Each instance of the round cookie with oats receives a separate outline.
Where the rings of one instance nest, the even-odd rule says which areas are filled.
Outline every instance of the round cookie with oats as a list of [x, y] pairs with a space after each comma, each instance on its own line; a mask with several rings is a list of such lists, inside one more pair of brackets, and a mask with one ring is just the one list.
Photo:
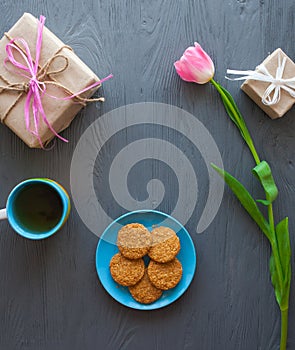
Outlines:
[[151, 233], [152, 238], [152, 242], [148, 254], [151, 259], [157, 262], [161, 263], [165, 263], [174, 259], [178, 253], [180, 249], [180, 241], [174, 230], [168, 227], [161, 226], [153, 229]]
[[152, 303], [160, 298], [162, 294], [162, 290], [157, 288], [151, 283], [147, 273], [146, 269], [143, 277], [138, 283], [133, 286], [129, 286], [129, 290], [133, 298], [140, 303], [144, 304], [148, 304]]
[[163, 290], [167, 290], [173, 288], [180, 282], [182, 275], [182, 271], [183, 271], [181, 262], [175, 257], [173, 260], [166, 263], [159, 263], [151, 260], [148, 266], [147, 273], [148, 271], [148, 276], [151, 282], [155, 287]]
[[124, 226], [119, 230], [117, 238], [117, 245], [122, 255], [129, 259], [138, 259], [142, 257], [147, 254], [150, 248], [151, 242], [151, 234], [149, 230], [143, 225], [138, 223], [131, 223]]
[[112, 258], [109, 265], [112, 278], [119, 284], [123, 286], [130, 286], [134, 285], [141, 280], [144, 274], [145, 268], [143, 259], [130, 260], [124, 257], [121, 253], [116, 253]]

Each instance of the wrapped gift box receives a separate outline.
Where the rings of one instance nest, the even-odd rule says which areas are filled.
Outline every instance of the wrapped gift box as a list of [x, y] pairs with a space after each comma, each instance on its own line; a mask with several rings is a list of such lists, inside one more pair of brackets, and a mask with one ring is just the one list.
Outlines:
[[[262, 102], [263, 96], [266, 90], [269, 86], [271, 82], [267, 82], [250, 79], [248, 79], [242, 84], [241, 89], [272, 119], [280, 118], [294, 105], [295, 99], [288, 92], [281, 88], [280, 91], [280, 98], [278, 102], [271, 105], [267, 105]], [[286, 62], [282, 78], [284, 79], [295, 78], [295, 64], [279, 47], [262, 62], [262, 63], [266, 68], [271, 75], [275, 78], [278, 66], [278, 62], [282, 62], [283, 59], [286, 58]], [[260, 72], [259, 65], [256, 69], [257, 72]], [[294, 85], [295, 88], [295, 82]]]
[[[70, 92], [75, 93], [84, 89], [99, 81], [99, 78], [93, 73], [89, 67], [79, 59], [69, 47], [65, 47], [65, 44], [44, 26], [43, 31], [43, 37], [39, 65], [40, 69], [50, 61], [55, 54], [59, 52], [60, 57], [57, 57], [51, 62], [49, 72], [60, 71], [59, 73], [49, 75], [44, 77], [44, 81], [50, 80], [55, 81], [66, 87], [66, 90], [53, 84], [46, 84], [46, 93], [42, 97], [42, 104], [48, 121], [54, 130], [58, 133], [67, 128], [77, 113], [84, 105], [72, 99], [65, 100], [52, 98], [50, 95], [62, 98], [68, 96]], [[28, 44], [33, 60], [35, 57], [38, 26], [39, 21], [29, 13], [25, 13], [0, 41], [0, 63], [0, 85], [5, 87], [9, 84], [28, 83], [29, 79], [16, 74], [16, 69], [8, 62], [5, 67], [4, 61], [7, 56], [6, 51], [6, 46], [9, 42], [11, 38], [24, 38]], [[6, 125], [30, 147], [35, 148], [41, 147], [37, 137], [28, 131], [25, 124], [24, 109], [27, 91], [19, 91], [0, 89], [0, 119]], [[39, 134], [42, 144], [46, 145], [54, 136], [52, 132], [40, 117]], [[99, 85], [83, 93], [83, 98], [88, 98], [101, 86]], [[33, 126], [33, 116], [30, 112], [30, 122]], [[21, 58], [21, 56], [16, 52], [15, 57]]]

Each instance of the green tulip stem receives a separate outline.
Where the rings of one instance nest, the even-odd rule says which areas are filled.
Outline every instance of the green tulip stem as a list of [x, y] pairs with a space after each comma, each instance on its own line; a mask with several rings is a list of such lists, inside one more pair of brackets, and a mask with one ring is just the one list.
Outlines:
[[271, 202], [268, 206], [268, 213], [270, 228], [273, 233], [275, 232], [274, 220], [273, 211], [273, 207]]
[[277, 253], [278, 251], [278, 244], [276, 235], [274, 222], [273, 207], [272, 203], [271, 203], [267, 206], [268, 212], [268, 217], [269, 221], [270, 231], [272, 233], [272, 237], [273, 237], [271, 245], [272, 245], [272, 250], [276, 264], [277, 268], [277, 271], [279, 276], [279, 280], [281, 288], [283, 288], [283, 280], [282, 267], [280, 261], [280, 259]]
[[281, 335], [280, 350], [285, 350], [287, 345], [287, 340], [288, 322], [288, 309], [284, 310], [281, 310]]
[[[241, 131], [242, 136], [249, 148], [257, 165], [261, 162], [249, 132], [246, 126], [242, 121], [240, 116], [232, 102], [224, 92], [225, 89], [223, 88], [212, 78], [210, 81], [217, 90], [221, 97], [224, 104], [232, 115], [236, 124]], [[282, 282], [281, 268], [279, 260], [279, 257], [276, 256], [277, 246], [277, 241], [275, 233], [275, 229], [272, 202], [268, 206], [268, 214], [270, 229], [272, 233], [273, 237], [273, 244], [275, 247], [275, 251], [274, 256], [276, 263], [279, 268], [278, 273], [280, 277], [280, 281]]]
[[[272, 250], [272, 259], [271, 275], [276, 294], [280, 296], [277, 300], [281, 311], [281, 331], [280, 350], [286, 350], [287, 342], [288, 320], [288, 310], [290, 283], [286, 285], [286, 281], [290, 282], [291, 274], [291, 270], [290, 259], [283, 252], [283, 248], [288, 253], [290, 246], [288, 247], [289, 238], [288, 227], [284, 227], [284, 224], [288, 225], [287, 217], [275, 227], [272, 202], [275, 200], [277, 194], [272, 194], [264, 187], [266, 196], [265, 205], [267, 205], [268, 215], [268, 221], [260, 227], [267, 236], [270, 242]], [[212, 78], [210, 81], [219, 93], [227, 113], [239, 130], [253, 157], [256, 164], [255, 170], [257, 175], [257, 166], [260, 170], [266, 161], [261, 162], [254, 145], [253, 141], [243, 118], [235, 102], [230, 93]], [[242, 186], [237, 187], [237, 182], [228, 173], [225, 180], [232, 189], [238, 198], [250, 215], [252, 214], [252, 218], [256, 218], [256, 222], [261, 224], [261, 218], [256, 212], [260, 210], [256, 206], [254, 199], [251, 201]], [[282, 244], [282, 233], [286, 233], [286, 243]], [[225, 172], [215, 166], [213, 166], [218, 172], [224, 176]], [[276, 187], [271, 174], [271, 170], [269, 169], [273, 187]], [[286, 263], [288, 263], [290, 276], [288, 274]], [[263, 185], [263, 177], [261, 181]]]

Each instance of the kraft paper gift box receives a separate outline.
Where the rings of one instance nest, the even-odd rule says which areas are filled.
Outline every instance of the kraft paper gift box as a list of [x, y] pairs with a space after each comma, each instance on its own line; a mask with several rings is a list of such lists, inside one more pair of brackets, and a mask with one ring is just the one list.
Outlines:
[[[289, 92], [285, 91], [282, 87], [280, 90], [280, 98], [278, 102], [271, 105], [267, 105], [262, 102], [263, 96], [266, 90], [270, 86], [270, 82], [259, 81], [250, 79], [248, 79], [242, 84], [241, 88], [271, 119], [281, 118], [293, 105], [295, 101], [295, 98], [291, 96]], [[295, 64], [279, 47], [262, 62], [262, 63], [266, 68], [275, 79], [279, 62], [283, 62], [284, 56], [286, 59], [285, 66], [283, 72], [282, 78], [284, 79], [295, 78]], [[259, 65], [256, 69], [256, 72], [260, 72]], [[270, 98], [272, 97], [274, 92], [271, 93]], [[295, 79], [293, 85], [295, 86]]]
[[[44, 26], [42, 43], [39, 64], [40, 69], [50, 61], [54, 55], [59, 54], [51, 63], [48, 69], [48, 74], [44, 78], [45, 81], [56, 81], [67, 89], [61, 88], [53, 84], [46, 84], [46, 93], [41, 98], [43, 107], [48, 121], [54, 130], [58, 133], [67, 128], [75, 116], [85, 103], [72, 99], [65, 100], [53, 98], [48, 95], [51, 95], [63, 98], [86, 88], [99, 81], [99, 78], [93, 73], [89, 67], [79, 59], [69, 47], [65, 47], [65, 44]], [[55, 136], [40, 116], [39, 130], [39, 134], [42, 144], [38, 140], [38, 138], [27, 130], [25, 122], [24, 111], [24, 107], [27, 95], [27, 91], [19, 91], [0, 89], [0, 119], [6, 125], [31, 148], [38, 148], [46, 144]], [[33, 60], [36, 58], [36, 44], [39, 21], [29, 13], [25, 13], [0, 41], [0, 85], [5, 87], [10, 84], [17, 84], [28, 83], [28, 79], [16, 73], [17, 69], [9, 61], [5, 66], [4, 61], [7, 56], [6, 51], [6, 46], [12, 38], [24, 38], [29, 46]], [[101, 86], [99, 85], [83, 93], [83, 98], [88, 98]], [[33, 125], [32, 107], [31, 105], [30, 110], [30, 123]], [[23, 61], [20, 54], [17, 52], [13, 55]], [[61, 71], [55, 74], [49, 74], [54, 71]]]

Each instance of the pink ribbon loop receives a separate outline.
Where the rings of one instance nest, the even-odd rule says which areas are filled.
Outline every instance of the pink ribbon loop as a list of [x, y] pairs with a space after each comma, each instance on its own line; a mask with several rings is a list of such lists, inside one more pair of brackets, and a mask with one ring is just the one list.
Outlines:
[[[40, 118], [44, 122], [54, 135], [63, 141], [68, 143], [68, 140], [59, 135], [50, 124], [46, 116], [42, 103], [42, 98], [46, 91], [46, 83], [38, 80], [38, 70], [42, 44], [43, 30], [45, 21], [45, 17], [41, 15], [38, 24], [38, 28], [36, 46], [36, 53], [35, 60], [33, 60], [28, 43], [22, 38], [16, 38], [11, 40], [6, 46], [6, 50], [7, 56], [4, 62], [5, 67], [10, 70], [6, 64], [9, 61], [17, 70], [13, 70], [13, 72], [28, 79], [28, 89], [24, 108], [25, 124], [28, 131], [38, 139], [41, 148], [45, 149], [39, 133]], [[105, 81], [113, 77], [111, 73], [110, 75], [103, 79], [98, 81], [78, 92], [66, 97], [57, 97], [46, 94], [52, 98], [63, 100], [69, 100], [74, 98], [87, 91], [91, 90]], [[14, 55], [14, 49], [21, 56], [24, 62], [22, 63], [17, 60]], [[30, 121], [31, 106], [32, 108], [34, 126], [32, 129]], [[16, 41], [20, 42], [24, 49], [24, 53], [15, 43]]]

